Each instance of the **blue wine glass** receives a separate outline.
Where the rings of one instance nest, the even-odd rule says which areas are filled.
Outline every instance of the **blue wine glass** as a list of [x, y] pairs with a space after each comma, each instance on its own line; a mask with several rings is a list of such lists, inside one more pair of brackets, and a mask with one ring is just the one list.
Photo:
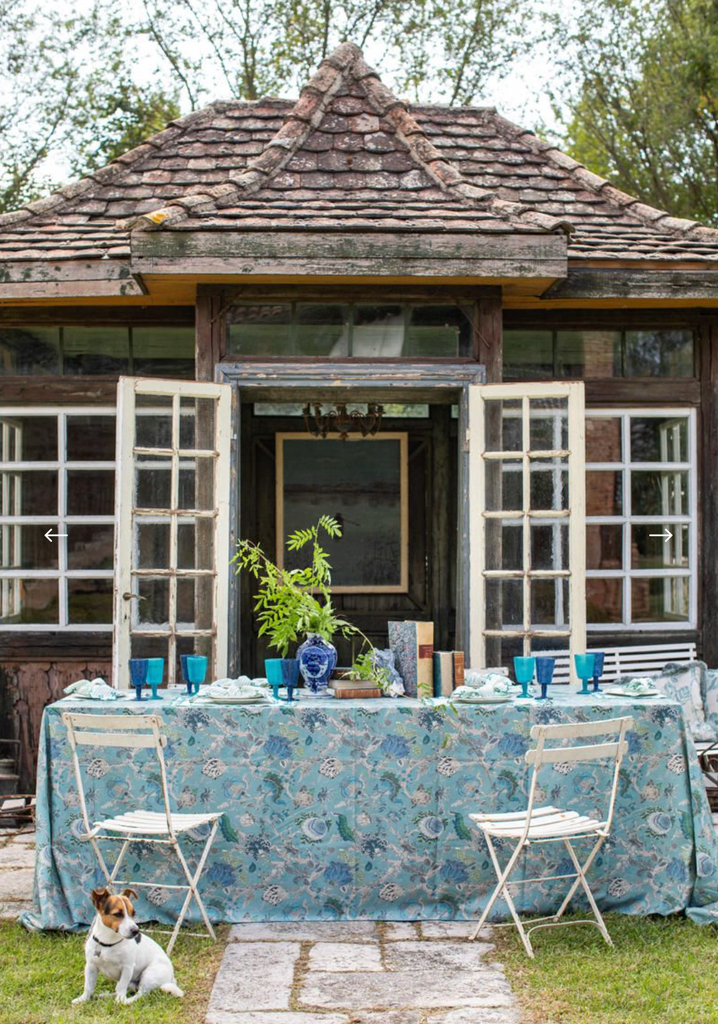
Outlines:
[[191, 695], [193, 691], [193, 687], [188, 674], [188, 668], [187, 664], [190, 656], [184, 654], [180, 656], [181, 673], [183, 680], [186, 684], [187, 690], [187, 694]]
[[164, 658], [152, 658], [147, 659], [148, 663], [147, 682], [150, 686], [152, 690], [152, 700], [161, 700], [157, 692], [159, 685], [163, 682], [164, 668]]
[[514, 668], [516, 680], [522, 685], [521, 699], [530, 697], [528, 690], [529, 684], [533, 681], [536, 661], [535, 657], [514, 657]]
[[194, 655], [187, 656], [187, 671], [188, 687], [191, 685], [195, 694], [199, 693], [200, 686], [205, 680], [207, 669], [208, 660], [206, 656]]
[[142, 690], [147, 681], [149, 659], [142, 658], [129, 659], [130, 680], [136, 691], [136, 701], [143, 701]]
[[541, 689], [541, 694], [539, 699], [547, 699], [547, 687], [552, 681], [554, 673], [556, 659], [549, 657], [536, 657], [536, 677]]
[[599, 692], [599, 683], [603, 674], [605, 658], [605, 652], [593, 652], [594, 656], [593, 685], [593, 692]]
[[582, 681], [582, 688], [577, 692], [584, 695], [589, 694], [588, 682], [594, 677], [594, 669], [595, 657], [593, 653], [589, 654], [575, 654], [574, 659], [577, 674]]

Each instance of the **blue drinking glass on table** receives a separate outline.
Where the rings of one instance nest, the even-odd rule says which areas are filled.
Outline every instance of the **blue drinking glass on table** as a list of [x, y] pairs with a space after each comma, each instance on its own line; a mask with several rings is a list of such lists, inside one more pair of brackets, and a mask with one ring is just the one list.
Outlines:
[[533, 657], [513, 657], [516, 681], [522, 685], [521, 699], [530, 697], [528, 690], [528, 686], [533, 680], [534, 676], [536, 659]]
[[589, 654], [578, 654], [574, 655], [574, 660], [577, 674], [582, 681], [582, 688], [577, 692], [584, 695], [589, 694], [588, 682], [593, 678], [594, 674], [595, 656], [593, 652]]
[[593, 692], [600, 692], [599, 687], [600, 680], [603, 674], [605, 658], [605, 652], [593, 652], [594, 662], [593, 677]]
[[140, 701], [143, 700], [142, 694], [142, 690], [147, 681], [149, 664], [149, 659], [142, 658], [129, 659], [130, 680], [136, 691], [136, 700]]
[[547, 686], [552, 683], [555, 667], [556, 659], [551, 657], [536, 657], [536, 678], [541, 688], [540, 699], [547, 699]]
[[200, 685], [204, 682], [206, 677], [208, 660], [206, 656], [194, 655], [188, 655], [186, 658], [186, 676], [188, 687], [188, 692], [199, 693]]
[[147, 682], [152, 690], [152, 700], [161, 700], [157, 692], [159, 685], [163, 682], [164, 668], [164, 658], [151, 658], [146, 660], [148, 661]]

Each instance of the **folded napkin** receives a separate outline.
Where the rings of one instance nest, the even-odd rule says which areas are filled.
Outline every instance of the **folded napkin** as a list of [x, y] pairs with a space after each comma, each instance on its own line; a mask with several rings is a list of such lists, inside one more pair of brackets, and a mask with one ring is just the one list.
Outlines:
[[105, 680], [101, 678], [97, 678], [93, 680], [81, 679], [67, 686], [64, 690], [65, 695], [70, 696], [107, 701], [121, 699], [124, 695], [109, 686]]
[[465, 678], [466, 687], [457, 689], [463, 689], [467, 688], [474, 692], [485, 696], [489, 695], [508, 694], [512, 693], [512, 685], [509, 679], [504, 675], [494, 672], [488, 672], [484, 673], [476, 671], [466, 671]]
[[266, 697], [267, 693], [266, 687], [254, 684], [248, 676], [241, 676], [236, 679], [225, 679], [219, 680], [213, 683], [204, 692], [213, 697]]
[[639, 677], [633, 679], [622, 687], [627, 694], [638, 696], [643, 694], [656, 692], [656, 688], [654, 680], [650, 677]]

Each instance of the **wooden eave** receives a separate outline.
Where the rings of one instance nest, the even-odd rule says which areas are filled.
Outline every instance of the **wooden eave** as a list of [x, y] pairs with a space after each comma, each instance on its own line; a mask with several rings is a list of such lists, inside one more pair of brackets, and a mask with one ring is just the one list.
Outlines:
[[0, 300], [20, 300], [30, 298], [47, 300], [69, 298], [104, 297], [118, 298], [146, 296], [147, 290], [141, 280], [131, 269], [128, 262], [106, 258], [102, 259], [15, 261], [0, 262]]
[[718, 302], [718, 264], [682, 263], [662, 264], [658, 261], [639, 262], [634, 260], [621, 263], [611, 261], [610, 265], [598, 263], [587, 265], [581, 261], [569, 261], [567, 277], [551, 284], [541, 296], [542, 301], [578, 300], [591, 303], [597, 300], [681, 301], [702, 302]]

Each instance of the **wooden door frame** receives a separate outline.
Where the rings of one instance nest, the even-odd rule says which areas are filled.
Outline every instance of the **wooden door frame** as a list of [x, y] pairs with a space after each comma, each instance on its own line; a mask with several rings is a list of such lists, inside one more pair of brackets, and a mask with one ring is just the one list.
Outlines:
[[[486, 382], [486, 368], [479, 363], [443, 364], [406, 363], [375, 366], [364, 364], [315, 363], [310, 366], [270, 363], [233, 361], [215, 364], [215, 381], [232, 385], [234, 397], [233, 447], [237, 452], [240, 439], [240, 408], [243, 401], [296, 401], [330, 400], [427, 402], [431, 404], [459, 404], [457, 588], [456, 603], [456, 647], [468, 651], [470, 538], [468, 498], [468, 423], [470, 386]], [[228, 596], [229, 633], [229, 672], [234, 675], [238, 670], [240, 588], [239, 577], [231, 575]], [[233, 460], [236, 483], [230, 494], [230, 550], [234, 551], [241, 535], [240, 462], [236, 456]]]

